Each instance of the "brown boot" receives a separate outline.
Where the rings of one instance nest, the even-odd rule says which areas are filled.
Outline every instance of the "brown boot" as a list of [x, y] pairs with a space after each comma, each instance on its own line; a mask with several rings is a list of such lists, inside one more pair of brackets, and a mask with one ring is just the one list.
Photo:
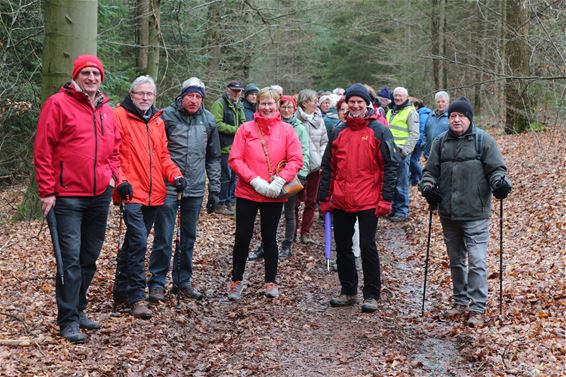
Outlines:
[[455, 304], [451, 309], [447, 310], [443, 313], [442, 312], [442, 317], [445, 319], [455, 319], [463, 315], [467, 312], [469, 306], [465, 305]]
[[471, 311], [468, 319], [466, 324], [470, 327], [479, 328], [477, 327], [481, 327], [486, 323], [484, 313]]
[[146, 319], [150, 319], [152, 316], [152, 312], [148, 307], [145, 301], [138, 301], [131, 305], [132, 310], [132, 314], [135, 318]]

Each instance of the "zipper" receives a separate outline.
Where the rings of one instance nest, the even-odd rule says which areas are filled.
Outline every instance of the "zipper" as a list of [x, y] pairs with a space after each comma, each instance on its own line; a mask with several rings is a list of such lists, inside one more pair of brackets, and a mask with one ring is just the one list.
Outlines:
[[101, 135], [104, 136], [104, 128], [103, 121], [102, 110], [99, 114], [100, 121], [101, 127]]
[[149, 162], [149, 181], [148, 202], [148, 206], [152, 205], [151, 204], [152, 183], [152, 160], [151, 145], [150, 140], [149, 125], [150, 124], [146, 123], [147, 144], [148, 148]]
[[94, 137], [95, 141], [93, 172], [94, 173], [93, 178], [93, 184], [94, 182], [93, 189], [93, 196], [96, 196], [96, 172], [97, 158], [98, 146], [97, 131], [96, 116], [96, 112], [94, 109], [93, 116]]

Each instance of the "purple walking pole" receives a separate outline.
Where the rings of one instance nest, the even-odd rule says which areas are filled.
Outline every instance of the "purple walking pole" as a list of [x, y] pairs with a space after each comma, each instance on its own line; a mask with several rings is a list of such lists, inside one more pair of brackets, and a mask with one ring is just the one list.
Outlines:
[[332, 213], [328, 212], [325, 215], [325, 255], [327, 267], [327, 271], [330, 271], [331, 245], [331, 241], [332, 223], [331, 214]]

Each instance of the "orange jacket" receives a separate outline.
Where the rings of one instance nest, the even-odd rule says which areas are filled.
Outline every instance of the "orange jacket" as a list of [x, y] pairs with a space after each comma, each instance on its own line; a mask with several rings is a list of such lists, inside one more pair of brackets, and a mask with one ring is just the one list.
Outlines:
[[[120, 149], [120, 160], [121, 164], [120, 175], [120, 182], [127, 180], [133, 187], [133, 199], [126, 203], [138, 203], [148, 206], [157, 206], [163, 204], [167, 193], [165, 180], [174, 183], [175, 177], [182, 176], [181, 172], [171, 159], [167, 146], [167, 139], [163, 121], [160, 116], [161, 111], [155, 113], [147, 122], [139, 116], [129, 97], [126, 97], [122, 104], [117, 106], [115, 111], [118, 128], [122, 137], [122, 143]], [[114, 198], [119, 198], [115, 189]]]

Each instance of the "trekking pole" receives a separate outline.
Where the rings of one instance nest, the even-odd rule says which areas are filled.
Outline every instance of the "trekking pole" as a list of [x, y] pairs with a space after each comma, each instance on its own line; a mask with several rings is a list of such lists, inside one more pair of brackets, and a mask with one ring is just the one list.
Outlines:
[[175, 256], [174, 254], [175, 262], [175, 266], [177, 278], [176, 307], [177, 311], [181, 309], [180, 294], [180, 260], [181, 256], [179, 254], [180, 250], [181, 238], [181, 206], [182, 192], [177, 192], [177, 222], [175, 242]]
[[426, 295], [427, 277], [428, 271], [429, 255], [431, 239], [432, 222], [433, 210], [433, 206], [430, 206], [429, 213], [429, 219], [428, 234], [426, 254], [425, 261], [424, 284], [423, 291], [422, 305], [421, 312], [421, 316], [424, 316], [425, 299]]
[[503, 199], [500, 199], [500, 215], [499, 219], [500, 229], [500, 279], [499, 306], [499, 314], [501, 318], [502, 316], [503, 291]]
[[62, 259], [62, 255], [59, 241], [57, 227], [57, 223], [53, 206], [49, 211], [46, 217], [52, 240], [56, 262], [56, 269], [61, 281], [61, 285], [64, 285], [64, 268]]
[[[119, 205], [119, 222], [117, 242], [116, 249], [116, 267], [115, 280], [115, 284], [118, 279], [119, 269], [119, 261], [120, 249], [123, 243], [122, 236], [123, 219], [124, 211], [124, 207], [123, 200], [120, 196]], [[118, 307], [119, 306], [114, 300], [112, 308], [111, 317], [115, 317], [119, 316]]]
[[331, 248], [331, 239], [332, 225], [332, 221], [330, 212], [326, 212], [325, 217], [325, 254], [327, 269], [327, 271], [330, 271]]

